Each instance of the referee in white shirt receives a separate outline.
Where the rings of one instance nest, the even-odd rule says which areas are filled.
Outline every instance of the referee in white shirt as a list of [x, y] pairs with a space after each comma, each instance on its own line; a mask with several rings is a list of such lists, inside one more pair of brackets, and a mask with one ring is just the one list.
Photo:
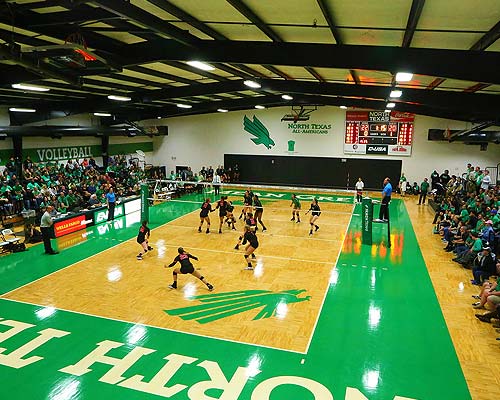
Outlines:
[[45, 254], [49, 254], [51, 255], [58, 254], [58, 252], [54, 251], [51, 246], [52, 227], [53, 223], [50, 213], [53, 209], [51, 205], [47, 206], [45, 211], [41, 218], [40, 226], [44, 244], [45, 250]]
[[212, 185], [216, 196], [219, 195], [220, 188], [221, 182], [221, 177], [216, 173], [215, 173], [212, 181]]

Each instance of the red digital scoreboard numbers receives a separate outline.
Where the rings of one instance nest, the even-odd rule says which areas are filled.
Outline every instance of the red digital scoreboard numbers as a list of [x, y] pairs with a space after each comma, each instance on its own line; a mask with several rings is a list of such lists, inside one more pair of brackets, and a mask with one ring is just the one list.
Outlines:
[[409, 123], [405, 122], [406, 123], [399, 123], [398, 142], [399, 145], [410, 145], [412, 144], [413, 134], [413, 123]]
[[357, 143], [359, 132], [359, 124], [356, 122], [346, 122], [345, 143], [348, 144], [353, 144]]

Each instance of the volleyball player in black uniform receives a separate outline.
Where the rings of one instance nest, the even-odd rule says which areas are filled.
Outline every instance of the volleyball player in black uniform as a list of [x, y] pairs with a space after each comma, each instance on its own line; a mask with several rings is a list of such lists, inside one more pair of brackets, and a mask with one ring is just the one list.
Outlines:
[[263, 229], [263, 232], [267, 230], [267, 229], [263, 223], [262, 220], [263, 208], [262, 204], [257, 195], [254, 195], [253, 197], [253, 201], [255, 212], [255, 218], [261, 225]]
[[142, 255], [150, 251], [154, 249], [148, 244], [148, 240], [150, 236], [150, 230], [148, 226], [147, 227], [148, 221], [143, 221], [139, 230], [137, 238], [137, 243], [142, 246], [142, 250], [137, 256], [137, 260], [141, 260], [143, 259]]
[[207, 222], [207, 226], [206, 233], [208, 234], [210, 231], [210, 223], [209, 212], [215, 211], [213, 210], [212, 210], [210, 202], [211, 202], [210, 198], [207, 198], [203, 204], [202, 203], [200, 214], [200, 224], [198, 230], [199, 233], [201, 233], [203, 224], [205, 220]]
[[309, 222], [311, 227], [310, 230], [309, 235], [313, 235], [313, 226], [315, 229], [316, 232], [319, 228], [319, 226], [315, 224], [321, 213], [321, 211], [318, 202], [316, 198], [314, 198], [312, 202], [308, 211], [309, 213], [311, 210], [310, 222]]
[[232, 230], [236, 230], [235, 225], [236, 220], [233, 214], [234, 208], [232, 201], [228, 201], [227, 204], [227, 210], [226, 221], [225, 221], [228, 225], [228, 227], [231, 227], [232, 224]]
[[[245, 226], [245, 232], [243, 237], [244, 239], [242, 244], [245, 245], [248, 241], [248, 245], [245, 249], [245, 253], [244, 257], [247, 264], [246, 270], [252, 270], [254, 269], [252, 265], [252, 259], [256, 258], [254, 252], [258, 247], [259, 245], [257, 237], [254, 231], [251, 230], [249, 226]], [[253, 257], [249, 260], [250, 255]]]
[[239, 250], [239, 245], [241, 244], [244, 237], [244, 234], [246, 231], [247, 226], [251, 231], [255, 232], [257, 229], [257, 220], [254, 218], [252, 213], [248, 213], [246, 216], [245, 223], [245, 228], [242, 235], [239, 237], [239, 241], [235, 247], [236, 250]]
[[253, 194], [250, 190], [246, 190], [244, 196], [243, 201], [244, 205], [242, 209], [242, 211], [239, 217], [239, 219], [241, 219], [247, 215], [248, 213], [252, 212], [252, 204]]
[[207, 287], [210, 292], [215, 288], [211, 284], [207, 282], [203, 276], [196, 270], [190, 260], [190, 258], [197, 260], [199, 259], [192, 255], [187, 252], [181, 247], [179, 247], [178, 250], [179, 255], [175, 257], [172, 263], [163, 267], [170, 268], [174, 266], [178, 261], [182, 267], [174, 269], [173, 274], [173, 283], [167, 287], [173, 289], [177, 289], [177, 276], [179, 273], [184, 274], [191, 274], [201, 280]]
[[224, 221], [224, 217], [226, 217], [227, 213], [227, 208], [228, 204], [226, 200], [228, 196], [221, 196], [221, 198], [217, 203], [216, 210], [219, 209], [219, 216], [220, 220], [219, 231], [220, 235], [222, 232], [222, 228]]

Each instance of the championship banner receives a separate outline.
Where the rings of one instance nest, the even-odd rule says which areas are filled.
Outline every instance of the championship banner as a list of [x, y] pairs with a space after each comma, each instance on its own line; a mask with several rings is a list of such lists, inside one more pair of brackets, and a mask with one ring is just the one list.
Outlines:
[[414, 132], [414, 114], [396, 111], [387, 112], [383, 111], [347, 111], [346, 115], [344, 143], [344, 154], [364, 154], [398, 156], [411, 156], [411, 152]]

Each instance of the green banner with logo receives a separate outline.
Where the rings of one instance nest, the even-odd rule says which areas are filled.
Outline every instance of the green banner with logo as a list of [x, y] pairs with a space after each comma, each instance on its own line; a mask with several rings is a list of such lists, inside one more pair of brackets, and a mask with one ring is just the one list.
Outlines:
[[373, 210], [373, 205], [372, 201], [369, 197], [365, 197], [362, 201], [362, 244], [372, 245], [372, 232]]
[[141, 195], [141, 221], [149, 221], [149, 189], [147, 184], [143, 183], [142, 185], [141, 183]]

